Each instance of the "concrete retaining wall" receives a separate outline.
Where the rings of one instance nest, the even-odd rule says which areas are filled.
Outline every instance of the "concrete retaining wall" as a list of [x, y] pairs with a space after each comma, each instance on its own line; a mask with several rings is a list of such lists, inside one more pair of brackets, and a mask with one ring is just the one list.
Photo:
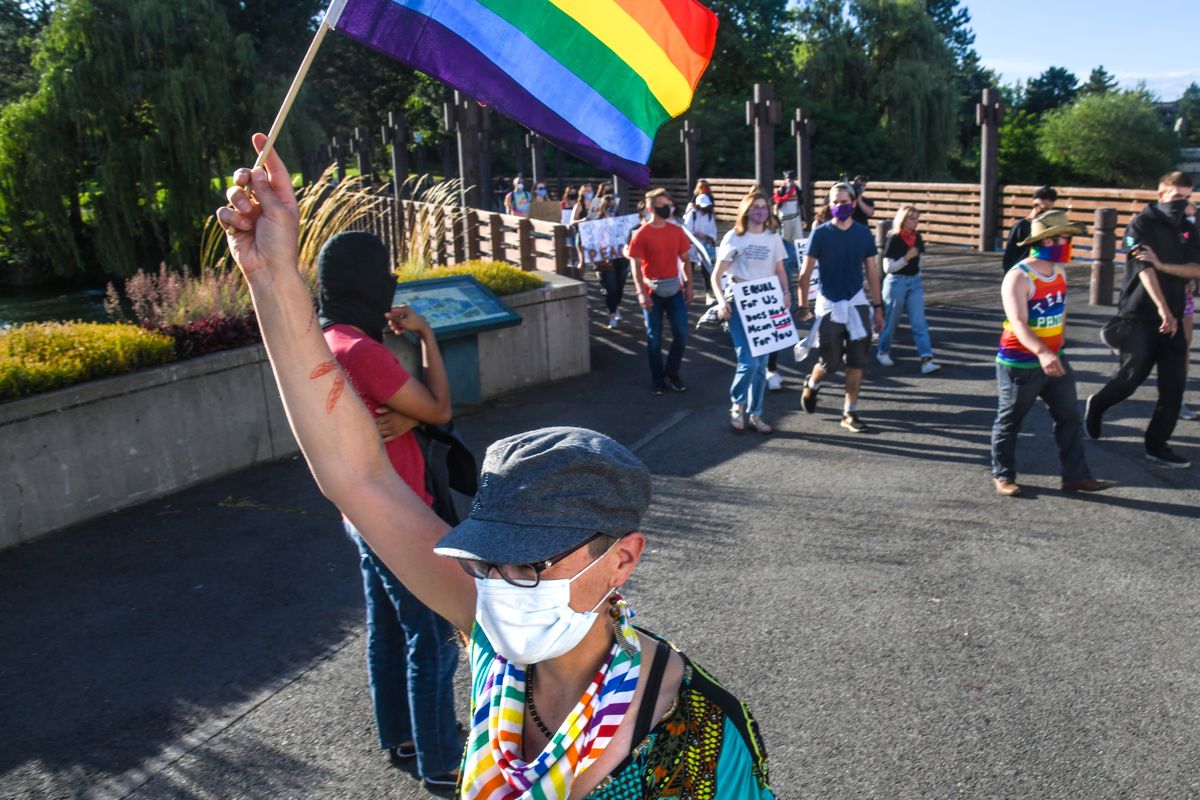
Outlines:
[[[297, 454], [298, 448], [287, 423], [263, 347], [255, 345], [0, 404], [0, 550], [95, 516], [152, 499], [231, 472]], [[548, 283], [547, 287], [504, 298], [524, 318], [520, 326], [480, 334], [478, 343], [481, 390], [487, 400], [517, 389], [587, 373], [590, 369], [585, 285], [551, 273], [539, 273]], [[389, 344], [410, 370], [419, 373], [419, 354], [409, 342], [389, 336]]]
[[289, 456], [299, 451], [286, 422], [263, 347], [259, 344], [0, 404], [0, 547], [7, 547], [88, 518], [157, 497], [248, 466]]

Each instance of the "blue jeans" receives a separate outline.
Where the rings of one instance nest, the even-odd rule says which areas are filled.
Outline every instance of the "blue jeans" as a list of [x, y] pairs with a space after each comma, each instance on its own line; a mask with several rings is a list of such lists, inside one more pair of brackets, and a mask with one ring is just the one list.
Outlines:
[[1054, 422], [1054, 434], [1058, 448], [1063, 481], [1073, 481], [1091, 477], [1084, 453], [1082, 421], [1079, 409], [1074, 375], [1066, 360], [1061, 358], [1067, 372], [1063, 377], [1049, 378], [1040, 367], [1016, 368], [997, 363], [996, 368], [998, 391], [998, 410], [992, 433], [992, 477], [1015, 481], [1017, 477], [1015, 451], [1022, 421], [1039, 397], [1044, 401]]
[[887, 355], [890, 351], [893, 337], [903, 312], [907, 313], [914, 341], [919, 354], [923, 358], [932, 358], [933, 351], [925, 313], [923, 285], [919, 274], [911, 276], [895, 274], [888, 274], [885, 279], [882, 290], [885, 318], [884, 326], [879, 338], [877, 353]]
[[612, 269], [598, 271], [599, 282], [604, 295], [606, 307], [610, 315], [617, 311], [623, 298], [624, 291], [630, 268], [630, 261], [626, 258], [616, 258], [611, 261]]
[[[678, 377], [688, 336], [688, 311], [683, 288], [670, 298], [663, 298], [651, 293], [652, 309], [642, 309], [647, 332], [647, 347], [649, 364], [652, 378], [655, 385], [663, 384], [667, 376]], [[665, 370], [662, 359], [663, 321], [664, 313], [672, 329], [672, 342], [669, 350]]]
[[348, 520], [343, 520], [346, 531], [359, 549], [365, 601], [368, 636], [367, 657], [370, 685], [380, 747], [389, 748], [411, 740], [416, 744], [418, 773], [423, 777], [440, 775], [457, 768], [462, 757], [454, 705], [453, 679], [459, 655], [453, 626], [417, 600], [376, 556]]
[[750, 345], [740, 314], [734, 309], [733, 314], [729, 321], [729, 328], [735, 351], [737, 367], [730, 391], [731, 403], [742, 406], [749, 414], [761, 416], [764, 396], [766, 392], [766, 373], [770, 354], [752, 357]]

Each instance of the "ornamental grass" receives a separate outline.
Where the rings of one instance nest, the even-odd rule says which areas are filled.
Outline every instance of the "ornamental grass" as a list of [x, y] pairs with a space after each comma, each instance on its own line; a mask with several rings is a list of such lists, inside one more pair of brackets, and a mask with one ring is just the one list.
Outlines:
[[19, 325], [0, 333], [0, 401], [52, 390], [89, 380], [116, 375], [173, 361], [175, 357], [175, 346], [171, 337], [128, 324], [62, 322]]

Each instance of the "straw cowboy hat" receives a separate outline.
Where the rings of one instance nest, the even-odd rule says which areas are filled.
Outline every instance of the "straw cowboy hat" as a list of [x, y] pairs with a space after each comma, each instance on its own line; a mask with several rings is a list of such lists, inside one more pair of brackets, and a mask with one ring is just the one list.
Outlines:
[[1019, 246], [1024, 247], [1045, 239], [1065, 234], [1076, 235], [1086, 235], [1088, 231], [1086, 226], [1080, 223], [1069, 222], [1067, 211], [1055, 209], [1044, 212], [1031, 221], [1031, 233], [1026, 239], [1019, 243]]

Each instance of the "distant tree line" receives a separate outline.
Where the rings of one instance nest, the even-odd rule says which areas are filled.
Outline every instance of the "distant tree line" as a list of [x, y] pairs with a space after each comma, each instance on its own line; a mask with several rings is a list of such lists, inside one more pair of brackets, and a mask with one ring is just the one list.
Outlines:
[[[223, 199], [223, 181], [234, 166], [249, 162], [248, 134], [269, 124], [315, 30], [327, 0], [0, 0], [0, 284], [6, 261], [38, 273], [77, 276], [125, 275], [164, 261], [177, 268], [195, 265], [200, 224]], [[812, 151], [818, 176], [867, 173], [876, 178], [973, 180], [978, 173], [978, 136], [973, 113], [983, 87], [999, 86], [1009, 106], [1001, 134], [1001, 179], [1006, 182], [1072, 182], [1141, 185], [1174, 162], [1181, 141], [1146, 90], [1123, 91], [1101, 66], [1082, 84], [1067, 70], [1055, 66], [1026, 84], [1003, 86], [975, 53], [970, 14], [954, 0], [706, 0], [721, 20], [714, 57], [688, 114], [701, 132], [700, 169], [710, 175], [752, 175], [754, 145], [743, 112], [754, 82], [771, 83], [786, 112], [776, 132], [779, 169], [794, 158], [786, 122], [795, 106], [807, 106], [818, 124]], [[448, 93], [442, 85], [340, 36], [328, 37], [278, 146], [294, 166], [331, 137], [365, 125], [374, 137], [389, 111], [404, 110], [413, 133], [436, 150], [442, 141], [441, 110]], [[520, 126], [493, 117], [493, 174], [504, 175], [526, 170]], [[660, 130], [651, 166], [653, 174], [672, 177], [681, 173], [680, 119]], [[1192, 85], [1178, 104], [1188, 142], [1200, 142], [1200, 87]], [[567, 174], [589, 174], [595, 169], [568, 158]]]

